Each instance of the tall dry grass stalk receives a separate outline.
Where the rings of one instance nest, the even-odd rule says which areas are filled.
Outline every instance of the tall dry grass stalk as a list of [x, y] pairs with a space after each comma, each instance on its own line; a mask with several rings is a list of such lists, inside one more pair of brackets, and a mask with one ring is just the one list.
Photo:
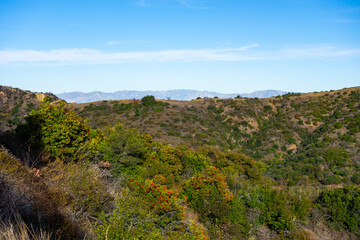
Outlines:
[[41, 230], [35, 231], [32, 227], [28, 227], [22, 219], [18, 218], [17, 219], [17, 220], [13, 222], [9, 222], [7, 223], [0, 220], [0, 240], [50, 240], [51, 238], [51, 233], [45, 232], [47, 231]]

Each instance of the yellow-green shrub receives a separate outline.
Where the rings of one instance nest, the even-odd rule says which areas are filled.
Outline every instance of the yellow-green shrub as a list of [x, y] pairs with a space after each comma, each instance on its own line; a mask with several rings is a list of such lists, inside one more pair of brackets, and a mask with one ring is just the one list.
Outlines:
[[18, 126], [16, 130], [17, 133], [30, 143], [31, 147], [39, 151], [44, 150], [49, 153], [52, 158], [61, 158], [64, 160], [76, 160], [85, 154], [90, 154], [98, 151], [99, 143], [102, 139], [102, 134], [100, 130], [92, 130], [87, 123], [78, 116], [73, 110], [69, 108], [65, 102], [61, 102], [55, 105], [52, 105], [48, 102], [39, 107], [37, 110], [33, 110], [28, 117], [25, 118], [26, 123]]
[[185, 152], [184, 153], [181, 158], [182, 163], [185, 169], [189, 168], [191, 169], [193, 173], [200, 173], [204, 171], [207, 167], [212, 166], [211, 160], [200, 153], [196, 153], [193, 151], [189, 151], [189, 150]]
[[113, 240], [122, 239], [139, 239], [143, 238], [154, 239], [161, 239], [160, 230], [157, 228], [156, 223], [158, 216], [150, 210], [147, 202], [141, 198], [133, 195], [126, 190], [125, 189], [116, 201], [116, 208], [110, 215], [102, 214], [96, 227], [96, 232], [99, 239], [115, 239]]
[[181, 160], [182, 152], [170, 146], [155, 142], [151, 142], [153, 143], [149, 143], [149, 149], [146, 155], [146, 159], [144, 163], [144, 168], [145, 166], [147, 172], [145, 177], [152, 177], [158, 174], [163, 175], [166, 179], [166, 185], [171, 186], [176, 182], [179, 182], [181, 179], [182, 168]]
[[102, 214], [96, 227], [96, 231], [98, 239], [116, 240], [119, 239], [165, 239], [192, 240], [196, 239], [207, 240], [206, 233], [201, 225], [193, 222], [186, 222], [173, 219], [171, 222], [163, 221], [168, 216], [165, 214], [160, 214], [156, 213], [154, 208], [149, 205], [149, 201], [141, 195], [137, 195], [128, 189], [123, 189], [119, 197], [116, 201], [116, 207], [111, 214]]

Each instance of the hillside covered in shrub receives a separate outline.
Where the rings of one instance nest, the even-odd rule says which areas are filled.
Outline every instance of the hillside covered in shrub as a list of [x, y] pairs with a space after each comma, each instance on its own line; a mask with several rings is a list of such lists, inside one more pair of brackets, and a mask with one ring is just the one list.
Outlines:
[[330, 92], [313, 94], [290, 94], [278, 98], [260, 99], [201, 99], [188, 102], [158, 101], [149, 95], [141, 100], [102, 102], [82, 105], [68, 106], [65, 102], [51, 103], [47, 97], [40, 106], [26, 115], [8, 131], [3, 127], [0, 139], [0, 239], [356, 239], [360, 237], [359, 138], [359, 87]]
[[200, 148], [205, 145], [219, 147], [222, 151], [239, 150], [248, 156], [268, 164], [267, 174], [281, 182], [290, 184], [311, 181], [323, 184], [360, 183], [359, 169], [360, 159], [359, 145], [360, 133], [360, 87], [327, 92], [300, 94], [291, 93], [281, 96], [263, 99], [238, 98], [232, 99], [199, 99], [191, 101], [154, 101], [150, 104], [145, 104], [140, 100], [116, 101], [104, 101], [92, 103], [74, 105], [74, 109], [82, 116], [90, 119], [91, 125], [96, 128], [105, 128], [119, 122], [130, 128], [137, 128], [143, 133], [150, 133], [156, 141], [175, 146], [182, 144], [194, 148]]

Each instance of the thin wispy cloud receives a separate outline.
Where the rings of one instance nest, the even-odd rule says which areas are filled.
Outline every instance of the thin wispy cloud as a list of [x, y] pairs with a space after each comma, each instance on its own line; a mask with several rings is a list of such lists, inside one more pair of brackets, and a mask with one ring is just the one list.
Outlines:
[[178, 0], [178, 2], [185, 6], [189, 8], [200, 8], [195, 6], [194, 6], [188, 3], [187, 1], [183, 0]]
[[167, 7], [176, 8], [180, 6], [193, 9], [207, 9], [206, 5], [205, 7], [202, 1], [198, 0], [159, 0], [155, 1], [143, 0], [137, 0], [133, 3], [137, 6], [142, 7]]
[[352, 7], [339, 10], [342, 12], [349, 13], [360, 12], [360, 6], [356, 6]]
[[303, 48], [291, 49], [283, 49], [279, 51], [274, 53], [274, 55], [273, 59], [308, 59], [321, 59], [321, 58], [325, 59], [330, 58], [343, 57], [360, 56], [360, 48], [346, 49], [341, 49], [331, 46], [326, 46], [324, 47]]
[[345, 19], [338, 19], [334, 20], [335, 22], [346, 23], [359, 23], [360, 21], [360, 20], [356, 19], [347, 19], [343, 18]]
[[146, 0], [137, 0], [136, 2], [135, 0], [135, 5], [143, 7], [146, 7], [148, 5]]
[[152, 41], [144, 40], [128, 40], [124, 41], [109, 41], [105, 44], [110, 45], [114, 45], [129, 44], [145, 43], [149, 43]]
[[106, 45], [118, 45], [123, 43], [120, 41], [110, 41], [106, 43], [108, 44]]
[[177, 0], [179, 3], [188, 8], [195, 9], [208, 9], [207, 7], [199, 5], [201, 3], [197, 2], [197, 4], [189, 2], [188, 0]]
[[190, 4], [183, 0], [179, 0], [177, 1], [184, 5], [190, 8], [192, 8], [192, 6]]
[[339, 49], [335, 47], [319, 47], [307, 48], [283, 49], [276, 51], [260, 51], [255, 49], [260, 45], [255, 43], [246, 46], [235, 48], [207, 49], [173, 49], [158, 51], [113, 52], [104, 52], [93, 49], [61, 49], [46, 51], [22, 50], [4, 50], [0, 51], [0, 65], [5, 66], [15, 64], [34, 64], [38, 65], [45, 64], [71, 65], [82, 64], [102, 64], [128, 62], [144, 62], [148, 61], [157, 62], [184, 61], [227, 61], [232, 62], [239, 61], [264, 61], [302, 59], [324, 59], [342, 57], [349, 57], [360, 56], [360, 48], [356, 49]]

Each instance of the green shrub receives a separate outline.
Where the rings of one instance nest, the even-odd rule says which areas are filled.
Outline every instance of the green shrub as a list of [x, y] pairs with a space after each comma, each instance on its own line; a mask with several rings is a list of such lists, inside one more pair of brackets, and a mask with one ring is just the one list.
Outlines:
[[331, 189], [323, 191], [320, 195], [316, 201], [318, 205], [324, 212], [330, 216], [329, 222], [335, 226], [339, 226], [354, 232], [358, 231], [360, 228], [360, 188], [344, 187], [346, 188]]
[[340, 122], [336, 122], [334, 125], [335, 128], [337, 129], [341, 129], [343, 126]]
[[320, 181], [325, 185], [340, 184], [342, 181], [341, 177], [337, 175], [331, 174], [327, 176], [326, 177], [324, 180]]
[[290, 137], [285, 140], [290, 144], [295, 144], [296, 142], [296, 140], [292, 137]]
[[107, 240], [127, 239], [139, 239], [144, 238], [157, 239], [161, 239], [160, 229], [157, 228], [156, 223], [158, 220], [158, 216], [150, 210], [148, 205], [142, 198], [131, 195], [128, 191], [124, 190], [117, 200], [115, 210], [109, 215], [105, 214], [101, 215], [100, 219], [95, 231], [99, 239]]
[[162, 112], [163, 110], [163, 108], [159, 107], [158, 107], [154, 109], [154, 112]]
[[269, 105], [265, 105], [264, 108], [265, 111], [268, 112], [272, 111], [272, 107]]
[[237, 225], [237, 227], [240, 231], [241, 234], [244, 235], [248, 232], [249, 228], [249, 226], [248, 219], [246, 213], [247, 209], [244, 202], [241, 198], [240, 195], [235, 195], [233, 200], [230, 203], [230, 209], [229, 214], [225, 217], [228, 219], [233, 223]]
[[170, 146], [155, 142], [152, 142], [152, 139], [148, 139], [148, 147], [149, 151], [146, 152], [144, 166], [146, 170], [144, 178], [151, 178], [158, 174], [163, 175], [166, 179], [166, 184], [169, 186], [173, 185], [175, 182], [179, 182], [181, 179], [181, 175], [183, 168], [181, 161], [182, 152], [181, 151]]
[[343, 148], [332, 148], [328, 150], [325, 152], [324, 157], [325, 162], [330, 164], [330, 166], [336, 166], [334, 165], [340, 166], [344, 166], [350, 155], [350, 154], [346, 152]]
[[76, 160], [85, 154], [92, 154], [97, 152], [99, 148], [99, 144], [103, 137], [101, 130], [94, 130], [90, 128], [86, 121], [83, 121], [73, 110], [69, 108], [65, 102], [61, 102], [55, 105], [51, 105], [48, 101], [46, 104], [40, 106], [37, 110], [33, 110], [28, 117], [25, 118], [26, 123], [18, 126], [16, 132], [27, 141], [29, 142], [30, 146], [39, 151], [44, 150], [53, 158], [60, 158], [64, 160]]
[[351, 181], [355, 184], [360, 184], [360, 173], [357, 173], [353, 174], [353, 175], [351, 179]]
[[194, 173], [200, 173], [208, 167], [212, 165], [210, 159], [201, 154], [197, 154], [192, 152], [187, 152], [182, 155], [181, 160], [184, 167], [184, 168], [189, 167], [193, 170]]
[[35, 108], [33, 107], [35, 107], [33, 103], [29, 103], [28, 102], [26, 111], [29, 112]]
[[289, 205], [292, 211], [295, 216], [294, 219], [299, 219], [302, 221], [306, 222], [310, 217], [310, 212], [313, 207], [314, 209], [314, 201], [317, 196], [317, 194], [316, 190], [308, 186], [302, 187], [296, 186], [298, 187], [289, 188], [287, 191], [288, 199]]
[[217, 109], [216, 106], [212, 105], [209, 105], [207, 108], [207, 110], [211, 112], [216, 113]]
[[145, 106], [152, 106], [156, 105], [156, 101], [154, 96], [148, 95], [146, 96], [144, 96], [141, 100], [142, 104]]
[[209, 218], [213, 220], [222, 218], [228, 214], [230, 210], [230, 203], [234, 197], [232, 193], [229, 190], [228, 184], [226, 182], [226, 177], [222, 174], [220, 170], [214, 167], [207, 167], [205, 174], [197, 174], [187, 180], [184, 184], [184, 194], [187, 196], [189, 205], [194, 209], [200, 212], [201, 216], [204, 220]]
[[267, 224], [271, 230], [290, 230], [293, 228], [292, 221], [292, 215], [290, 207], [285, 194], [277, 190], [273, 190], [268, 188], [257, 187], [250, 191], [246, 196], [246, 201], [247, 205], [251, 208], [260, 210], [261, 212], [257, 220], [259, 224]]
[[122, 171], [130, 171], [138, 165], [143, 163], [145, 158], [145, 154], [147, 150], [146, 140], [139, 134], [137, 130], [133, 129], [126, 129], [122, 124], [116, 124], [114, 127], [106, 129], [105, 132], [106, 137], [100, 146], [100, 152], [102, 160], [106, 161], [111, 163], [111, 171], [117, 175]]
[[201, 240], [206, 240], [208, 239], [204, 230], [201, 224], [197, 224], [191, 220], [189, 222], [173, 220], [169, 222], [165, 219], [173, 213], [168, 211], [168, 214], [162, 214], [156, 213], [154, 208], [149, 205], [149, 202], [145, 195], [136, 195], [128, 189], [124, 189], [121, 193], [120, 197], [116, 200], [116, 207], [112, 213], [108, 214], [103, 213], [100, 217], [95, 230], [98, 239], [104, 240], [131, 239], [167, 239], [190, 240], [198, 239]]
[[139, 196], [146, 201], [149, 207], [157, 214], [163, 217], [162, 224], [166, 224], [172, 221], [184, 220], [185, 216], [185, 207], [181, 204], [182, 200], [179, 198], [179, 194], [177, 190], [172, 189], [168, 189], [164, 183], [166, 182], [165, 178], [161, 175], [157, 175], [152, 179], [147, 179], [142, 182], [135, 181], [137, 180], [130, 179], [129, 187], [134, 190], [135, 194]]

